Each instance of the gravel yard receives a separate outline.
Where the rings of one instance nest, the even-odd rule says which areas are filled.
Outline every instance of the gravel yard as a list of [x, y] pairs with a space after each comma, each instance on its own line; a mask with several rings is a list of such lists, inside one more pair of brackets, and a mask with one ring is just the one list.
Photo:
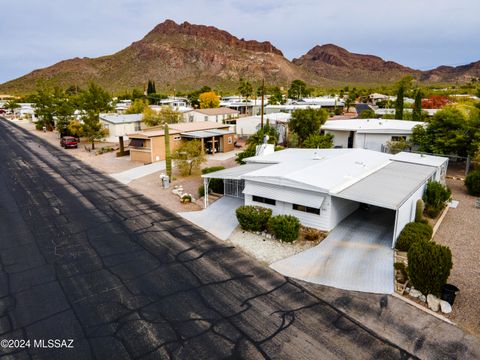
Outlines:
[[268, 239], [264, 236], [254, 234], [243, 230], [238, 226], [230, 236], [229, 241], [234, 245], [240, 248], [245, 252], [250, 255], [267, 264], [289, 257], [306, 250], [319, 244], [321, 240], [313, 241], [298, 240], [291, 244], [287, 243], [283, 243], [274, 239]]
[[475, 197], [467, 195], [463, 181], [447, 179], [447, 182], [452, 191], [452, 198], [460, 202], [456, 209], [450, 208], [445, 218], [439, 228], [434, 238], [436, 242], [450, 247], [453, 255], [453, 268], [448, 282], [460, 288], [460, 293], [456, 298], [452, 313], [448, 317], [462, 328], [477, 336], [480, 336], [480, 308], [478, 302], [480, 294], [480, 265], [478, 258], [480, 251], [480, 209], [474, 207]]

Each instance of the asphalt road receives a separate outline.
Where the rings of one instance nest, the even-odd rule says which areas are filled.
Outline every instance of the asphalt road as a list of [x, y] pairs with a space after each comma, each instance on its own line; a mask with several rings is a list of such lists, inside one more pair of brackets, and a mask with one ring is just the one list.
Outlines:
[[[31, 340], [29, 348], [0, 348], [0, 355], [11, 354], [13, 359], [141, 359], [173, 358], [192, 359], [246, 358], [301, 359], [406, 359], [414, 356], [356, 321], [312, 292], [278, 274], [109, 177], [94, 170], [60, 150], [0, 118], [0, 339]], [[37, 340], [72, 339], [74, 348], [39, 348]]]

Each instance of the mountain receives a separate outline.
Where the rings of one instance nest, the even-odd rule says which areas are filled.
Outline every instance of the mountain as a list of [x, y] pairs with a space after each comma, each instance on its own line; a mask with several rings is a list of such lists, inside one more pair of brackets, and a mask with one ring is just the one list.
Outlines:
[[420, 80], [425, 82], [434, 83], [464, 83], [476, 78], [476, 79], [480, 78], [480, 61], [479, 61], [468, 64], [455, 67], [447, 66], [441, 66], [436, 68], [432, 70], [422, 72], [420, 76]]
[[316, 46], [299, 58], [290, 61], [283, 56], [282, 52], [267, 41], [263, 42], [240, 39], [224, 31], [211, 26], [196, 25], [185, 22], [179, 25], [170, 19], [158, 25], [143, 38], [115, 54], [96, 58], [76, 58], [60, 62], [47, 68], [39, 69], [19, 78], [0, 85], [0, 92], [9, 93], [29, 93], [35, 90], [37, 82], [41, 80], [50, 84], [66, 88], [72, 85], [83, 87], [93, 80], [112, 92], [118, 93], [130, 91], [134, 88], [143, 89], [148, 80], [155, 80], [157, 90], [172, 92], [176, 90], [191, 90], [207, 85], [222, 90], [230, 90], [237, 89], [240, 77], [258, 83], [264, 77], [266, 83], [287, 86], [293, 79], [302, 79], [312, 86], [376, 85], [391, 84], [406, 75], [412, 75], [426, 83], [447, 83], [466, 82], [475, 77], [480, 78], [480, 61], [466, 65], [455, 67], [442, 66], [428, 71], [419, 71], [376, 56], [352, 53], [338, 46], [331, 44]]
[[380, 84], [393, 82], [406, 75], [418, 75], [419, 71], [406, 67], [391, 61], [386, 61], [377, 56], [352, 53], [341, 47], [331, 44], [328, 44], [320, 46], [316, 46], [299, 58], [292, 61], [295, 65], [312, 72], [319, 76], [342, 82], [370, 84]]
[[62, 61], [52, 66], [34, 71], [24, 76], [0, 85], [1, 92], [11, 92], [18, 91], [25, 92], [34, 91], [37, 80], [45, 80], [55, 85], [66, 87], [75, 84], [83, 87], [92, 79], [111, 91], [118, 92], [130, 90], [134, 87], [142, 89], [149, 79], [155, 81], [158, 89], [181, 90], [198, 88], [204, 85], [215, 86], [221, 89], [237, 87], [240, 77], [258, 80], [265, 76], [266, 83], [288, 85], [293, 79], [306, 78], [305, 71], [297, 67], [284, 57], [281, 51], [268, 42], [247, 41], [211, 26], [193, 25], [187, 22], [178, 25], [170, 19], [158, 25], [141, 40], [112, 55], [96, 58], [78, 58]]

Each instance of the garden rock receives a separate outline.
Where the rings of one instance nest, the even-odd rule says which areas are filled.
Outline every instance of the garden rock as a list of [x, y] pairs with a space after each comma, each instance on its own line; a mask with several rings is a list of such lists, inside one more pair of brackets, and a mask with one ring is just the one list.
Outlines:
[[440, 306], [441, 312], [446, 314], [451, 313], [452, 309], [450, 304], [446, 301], [444, 300], [440, 300]]
[[419, 298], [419, 300], [425, 303], [427, 301], [425, 295], [421, 295]]
[[415, 298], [418, 298], [422, 296], [422, 293], [419, 291], [413, 288], [411, 288], [409, 294], [411, 296]]
[[440, 299], [435, 296], [431, 294], [428, 294], [427, 297], [427, 302], [429, 309], [431, 309], [433, 311], [438, 312], [440, 308]]

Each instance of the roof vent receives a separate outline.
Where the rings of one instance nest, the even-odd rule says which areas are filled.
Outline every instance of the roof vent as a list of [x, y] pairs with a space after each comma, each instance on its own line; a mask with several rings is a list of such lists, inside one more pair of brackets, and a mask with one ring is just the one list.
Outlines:
[[356, 161], [355, 164], [358, 165], [365, 167], [366, 165], [364, 162]]
[[320, 155], [318, 152], [318, 147], [317, 149], [314, 153], [313, 156], [313, 160], [320, 160], [324, 158], [321, 156]]

